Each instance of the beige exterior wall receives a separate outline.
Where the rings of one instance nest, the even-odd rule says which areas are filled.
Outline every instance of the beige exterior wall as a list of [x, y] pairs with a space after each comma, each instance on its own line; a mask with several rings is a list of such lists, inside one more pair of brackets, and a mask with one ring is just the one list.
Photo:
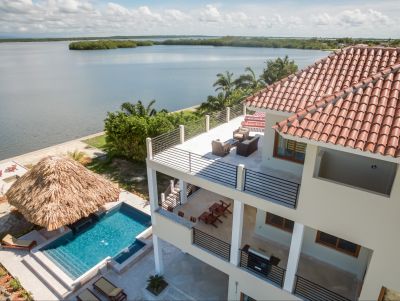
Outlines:
[[[306, 157], [304, 165], [273, 158], [274, 131], [270, 127], [284, 117], [268, 114], [265, 136], [267, 141], [264, 146], [265, 152], [263, 156], [264, 164], [270, 167], [302, 174], [302, 182], [297, 209], [292, 209], [243, 192], [152, 161], [147, 161], [148, 167], [206, 189], [233, 199], [239, 200], [262, 211], [267, 211], [305, 225], [310, 228], [317, 229], [361, 245], [373, 251], [360, 297], [361, 300], [377, 300], [382, 285], [400, 292], [400, 261], [398, 255], [400, 248], [400, 241], [398, 234], [400, 227], [400, 172], [398, 166], [390, 197], [377, 194], [314, 177], [315, 165], [317, 160], [318, 146], [307, 145]], [[295, 297], [280, 289], [242, 270], [191, 244], [191, 230], [184, 227], [157, 214], [158, 225], [153, 229], [159, 237], [173, 244], [194, 256], [228, 274], [232, 282], [230, 289], [229, 296], [233, 296], [232, 286], [236, 287], [238, 281], [238, 299], [241, 291], [256, 299], [275, 299], [288, 300]], [[348, 266], [349, 262], [342, 258], [339, 264]], [[358, 276], [364, 276], [362, 271], [357, 271]], [[369, 259], [361, 253], [365, 262]]]
[[246, 271], [241, 269], [226, 261], [192, 244], [192, 230], [155, 212], [156, 226], [153, 225], [153, 232], [160, 238], [172, 244], [191, 255], [229, 275], [229, 285], [228, 296], [229, 300], [240, 300], [240, 293], [242, 292], [258, 300], [300, 300], [300, 299], [281, 289], [253, 275]]

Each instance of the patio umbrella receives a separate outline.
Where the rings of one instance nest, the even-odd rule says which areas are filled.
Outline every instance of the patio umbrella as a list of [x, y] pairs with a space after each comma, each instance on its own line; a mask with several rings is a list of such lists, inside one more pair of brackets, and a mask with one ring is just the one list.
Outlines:
[[7, 192], [6, 196], [10, 204], [16, 207], [19, 212], [29, 221], [37, 225], [42, 226], [50, 230], [54, 230], [77, 221], [82, 218], [87, 216], [96, 211], [107, 202], [117, 201], [119, 196], [119, 188], [114, 184], [99, 175], [92, 172], [79, 163], [69, 158], [54, 156], [50, 156], [43, 159], [29, 171], [18, 179], [10, 188]]

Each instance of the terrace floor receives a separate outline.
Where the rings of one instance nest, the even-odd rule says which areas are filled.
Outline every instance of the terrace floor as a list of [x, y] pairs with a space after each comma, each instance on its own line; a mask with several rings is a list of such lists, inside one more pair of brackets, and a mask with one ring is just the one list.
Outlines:
[[[360, 284], [355, 275], [305, 254], [302, 254], [300, 259], [297, 273], [301, 276], [352, 300], [356, 300]], [[286, 269], [289, 251], [288, 247], [256, 234], [254, 231], [256, 220], [256, 208], [245, 205], [244, 214], [242, 240], [241, 248], [247, 244], [256, 251], [268, 255], [272, 254], [280, 259], [278, 266]], [[197, 218], [202, 212], [207, 211], [212, 204], [221, 200], [232, 203], [234, 201], [204, 189], [200, 189], [190, 196], [187, 203], [175, 208], [173, 212], [184, 211], [184, 218], [189, 219], [191, 215]], [[232, 214], [227, 214], [227, 217], [221, 217], [222, 223], [216, 222], [217, 228], [199, 221], [193, 226], [202, 231], [231, 244], [232, 218]]]
[[[258, 150], [247, 157], [236, 155], [236, 147], [233, 147], [228, 155], [224, 157], [216, 156], [212, 154], [212, 148], [211, 144], [212, 140], [220, 139], [220, 141], [226, 141], [232, 138], [233, 134], [233, 131], [240, 127], [241, 123], [245, 118], [242, 116], [231, 120], [230, 122], [222, 124], [212, 129], [208, 132], [203, 133], [193, 138], [186, 141], [182, 144], [175, 146], [175, 148], [199, 155], [207, 159], [229, 163], [236, 166], [239, 164], [244, 164], [246, 168], [291, 181], [297, 183], [301, 183], [301, 178], [295, 174], [275, 169], [270, 168], [263, 164], [262, 156], [264, 140], [264, 132], [251, 132], [250, 136], [260, 136], [258, 143]], [[157, 161], [161, 159], [169, 158], [173, 161], [180, 160], [176, 153], [174, 153], [173, 149], [168, 149], [159, 154], [154, 156], [154, 160]]]

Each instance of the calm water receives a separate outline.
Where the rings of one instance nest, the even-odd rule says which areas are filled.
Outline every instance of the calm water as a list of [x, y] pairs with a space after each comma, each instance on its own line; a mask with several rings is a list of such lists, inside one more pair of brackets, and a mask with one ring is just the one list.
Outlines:
[[102, 51], [68, 51], [68, 42], [50, 42], [48, 43], [20, 43], [0, 44], [0, 160], [97, 132], [103, 130], [103, 121], [108, 111], [116, 110], [122, 102], [140, 99], [145, 102], [156, 98], [158, 108], [174, 110], [192, 106], [201, 102], [214, 91], [212, 85], [217, 73], [228, 70], [237, 74], [241, 74], [246, 66], [250, 66], [258, 73], [262, 71], [265, 60], [288, 54], [301, 68], [326, 55], [324, 51], [280, 49], [191, 46], [158, 46]]
[[[59, 238], [41, 250], [72, 278], [75, 279], [87, 271], [108, 256], [113, 257], [117, 255], [124, 249], [134, 245], [138, 242], [135, 237], [151, 225], [150, 216], [144, 214], [124, 204], [120, 209], [108, 214], [93, 226], [87, 230], [75, 235], [71, 233], [69, 233]], [[139, 248], [144, 245], [139, 242]]]

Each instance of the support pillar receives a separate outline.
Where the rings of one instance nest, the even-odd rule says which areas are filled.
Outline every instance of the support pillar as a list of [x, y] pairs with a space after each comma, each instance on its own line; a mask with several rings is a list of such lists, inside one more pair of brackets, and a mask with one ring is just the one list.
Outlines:
[[283, 289], [292, 294], [294, 288], [297, 270], [301, 252], [303, 238], [304, 232], [304, 225], [296, 222], [293, 230], [290, 248], [288, 260], [287, 267]]
[[[232, 223], [231, 244], [230, 261], [233, 265], [238, 266], [240, 262], [240, 252], [242, 237], [243, 223], [244, 203], [238, 200], [234, 200], [233, 212]], [[238, 190], [243, 190], [244, 184], [244, 178], [245, 168], [243, 164], [239, 164], [237, 168], [237, 181], [236, 185]]]
[[153, 234], [153, 246], [154, 252], [155, 270], [156, 274], [161, 275], [165, 274], [164, 273], [164, 265], [162, 253], [162, 243], [160, 239], [159, 239], [157, 235]]
[[186, 203], [187, 203], [187, 182], [183, 181], [184, 180], [179, 180], [180, 196], [180, 201], [182, 205]]

